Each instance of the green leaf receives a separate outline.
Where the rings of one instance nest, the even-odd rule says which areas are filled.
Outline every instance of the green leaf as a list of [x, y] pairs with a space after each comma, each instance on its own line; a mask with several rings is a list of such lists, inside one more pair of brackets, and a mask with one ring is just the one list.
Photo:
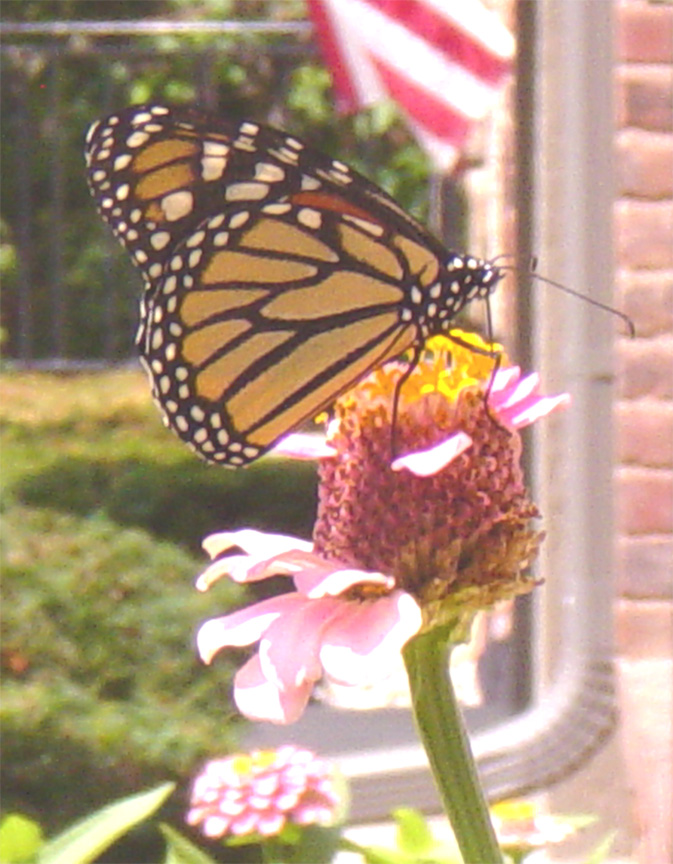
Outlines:
[[92, 815], [78, 822], [43, 846], [38, 857], [39, 864], [87, 864], [92, 861], [121, 836], [156, 811], [170, 795], [175, 787], [175, 783], [166, 783], [152, 790], [134, 795], [120, 800], [99, 810]]
[[0, 864], [20, 864], [34, 860], [44, 841], [41, 826], [36, 822], [20, 814], [9, 813], [0, 821]]
[[419, 856], [427, 854], [436, 846], [436, 841], [424, 817], [418, 810], [411, 808], [398, 808], [391, 813], [397, 825], [397, 844], [401, 851]]
[[338, 848], [341, 835], [341, 828], [337, 826], [306, 825], [302, 827], [298, 841], [288, 849], [289, 853], [286, 858], [280, 859], [292, 864], [329, 864], [333, 859]]
[[602, 864], [602, 862], [606, 861], [616, 836], [618, 832], [614, 831], [607, 835], [592, 851], [584, 863], [585, 864]]
[[339, 844], [339, 848], [345, 851], [352, 852], [360, 855], [367, 864], [412, 864], [408, 856], [396, 850], [375, 846], [364, 846], [346, 838], [342, 837]]
[[188, 839], [171, 827], [165, 824], [160, 824], [159, 827], [161, 832], [166, 840], [167, 846], [166, 856], [164, 864], [217, 864], [212, 858], [196, 846]]
[[560, 822], [570, 825], [577, 831], [585, 828], [597, 822], [599, 818], [595, 815], [584, 814], [572, 815], [560, 814], [554, 817], [556, 819]]

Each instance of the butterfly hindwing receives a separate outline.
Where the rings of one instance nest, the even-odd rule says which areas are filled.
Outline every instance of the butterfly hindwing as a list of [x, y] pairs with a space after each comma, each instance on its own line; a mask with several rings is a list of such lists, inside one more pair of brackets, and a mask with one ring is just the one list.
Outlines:
[[325, 195], [308, 206], [305, 200], [254, 204], [213, 215], [180, 244], [167, 264], [167, 273], [149, 304], [145, 337], [141, 349], [154, 384], [154, 392], [170, 426], [203, 456], [221, 464], [242, 464], [255, 458], [288, 430], [315, 415], [373, 367], [407, 349], [415, 340], [415, 327], [401, 324], [401, 312], [411, 285], [416, 283], [422, 248], [369, 219], [338, 212], [339, 198]]

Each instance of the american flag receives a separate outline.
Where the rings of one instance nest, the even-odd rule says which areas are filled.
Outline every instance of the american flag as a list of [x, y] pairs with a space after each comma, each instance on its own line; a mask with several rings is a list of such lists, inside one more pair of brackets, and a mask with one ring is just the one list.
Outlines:
[[501, 84], [512, 67], [515, 45], [513, 37], [495, 13], [489, 10], [478, 0], [309, 0], [309, 8], [321, 49], [332, 74], [338, 109], [343, 112], [355, 111], [384, 99], [393, 99], [402, 110], [421, 145], [439, 170], [450, 171], [456, 163], [471, 129], [493, 106]]

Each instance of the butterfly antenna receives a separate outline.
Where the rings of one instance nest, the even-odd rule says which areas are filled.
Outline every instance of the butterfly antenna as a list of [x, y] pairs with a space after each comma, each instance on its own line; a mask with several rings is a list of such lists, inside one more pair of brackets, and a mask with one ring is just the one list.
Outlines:
[[[616, 308], [592, 298], [561, 283], [541, 275], [536, 272], [537, 259], [533, 257], [531, 260], [531, 268], [529, 272], [538, 280], [555, 288], [586, 303], [618, 317], [624, 322], [628, 330], [629, 338], [634, 338], [636, 334], [635, 326], [633, 321], [627, 314]], [[500, 269], [520, 273], [522, 269], [509, 265], [503, 265]]]

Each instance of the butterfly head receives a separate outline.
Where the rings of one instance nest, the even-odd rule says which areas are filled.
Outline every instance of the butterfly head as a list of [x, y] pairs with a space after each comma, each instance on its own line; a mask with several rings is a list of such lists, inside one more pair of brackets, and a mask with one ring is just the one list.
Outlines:
[[440, 270], [435, 282], [423, 290], [416, 286], [411, 289], [410, 300], [417, 308], [402, 313], [407, 315], [403, 320], [412, 320], [416, 322], [419, 334], [424, 339], [449, 330], [453, 325], [455, 317], [463, 307], [475, 299], [486, 299], [494, 291], [504, 274], [503, 270], [491, 262], [474, 257], [452, 253]]
[[447, 304], [452, 310], [454, 314], [464, 305], [474, 299], [486, 299], [495, 289], [504, 274], [502, 270], [492, 262], [468, 255], [452, 254], [445, 264], [445, 288], [447, 296]]

